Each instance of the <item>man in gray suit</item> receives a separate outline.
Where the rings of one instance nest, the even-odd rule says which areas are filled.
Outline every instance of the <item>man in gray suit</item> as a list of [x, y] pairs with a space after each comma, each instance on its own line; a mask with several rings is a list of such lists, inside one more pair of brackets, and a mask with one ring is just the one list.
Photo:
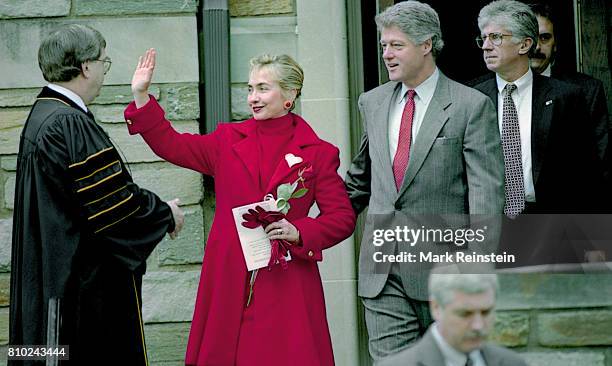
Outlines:
[[[416, 1], [406, 1], [389, 8], [375, 18], [381, 34], [380, 42], [390, 81], [360, 96], [359, 103], [364, 129], [360, 150], [347, 173], [346, 184], [354, 209], [359, 213], [369, 206], [367, 220], [360, 252], [358, 293], [364, 303], [370, 353], [374, 361], [407, 347], [423, 334], [432, 321], [429, 313], [427, 285], [428, 272], [426, 263], [375, 263], [374, 256], [378, 250], [367, 237], [377, 228], [376, 222], [383, 216], [401, 224], [407, 216], [434, 214], [461, 214], [464, 220], [468, 214], [501, 214], [504, 200], [503, 185], [503, 165], [499, 133], [496, 127], [496, 113], [492, 102], [483, 94], [449, 79], [438, 70], [435, 60], [443, 45], [438, 15], [430, 6]], [[384, 245], [386, 253], [396, 254], [407, 247], [394, 241]], [[414, 246], [421, 251], [435, 250], [430, 247]]]
[[498, 285], [496, 275], [492, 274], [439, 274], [433, 273], [430, 277], [429, 289], [431, 298], [431, 310], [436, 322], [431, 326], [423, 338], [418, 341], [414, 346], [382, 360], [377, 366], [526, 366], [525, 361], [516, 353], [507, 349], [484, 342], [494, 322], [494, 309]]

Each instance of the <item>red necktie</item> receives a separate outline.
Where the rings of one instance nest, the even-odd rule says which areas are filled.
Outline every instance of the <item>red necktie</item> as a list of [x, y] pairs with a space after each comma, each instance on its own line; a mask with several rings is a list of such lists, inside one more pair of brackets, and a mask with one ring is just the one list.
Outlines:
[[403, 180], [409, 160], [410, 152], [412, 129], [412, 125], [415, 109], [415, 101], [414, 103], [415, 90], [408, 90], [407, 94], [408, 98], [404, 107], [401, 119], [401, 123], [399, 133], [397, 150], [396, 151], [393, 162], [393, 171], [397, 190], [399, 191], [402, 184]]

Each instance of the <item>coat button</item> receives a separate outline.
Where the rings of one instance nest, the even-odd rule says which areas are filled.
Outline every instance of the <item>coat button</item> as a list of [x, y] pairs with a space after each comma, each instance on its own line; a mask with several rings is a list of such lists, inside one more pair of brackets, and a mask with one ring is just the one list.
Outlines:
[[402, 207], [401, 203], [397, 202], [396, 202], [394, 206], [396, 210], [401, 210], [402, 208]]
[[313, 257], [314, 256], [314, 252], [313, 251], [309, 251], [308, 254], [309, 257]]
[[132, 125], [132, 121], [129, 119], [127, 121], [126, 119], [126, 123], [129, 125]]

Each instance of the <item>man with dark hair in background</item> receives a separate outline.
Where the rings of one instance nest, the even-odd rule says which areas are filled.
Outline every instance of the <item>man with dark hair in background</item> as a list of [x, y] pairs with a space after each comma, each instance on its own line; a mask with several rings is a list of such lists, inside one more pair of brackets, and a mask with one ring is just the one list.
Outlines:
[[611, 127], [608, 114], [607, 101], [603, 84], [600, 80], [579, 72], [571, 72], [555, 67], [555, 60], [560, 41], [555, 35], [554, 28], [556, 17], [552, 7], [547, 4], [536, 3], [529, 6], [536, 15], [539, 27], [539, 39], [535, 53], [531, 59], [531, 69], [538, 74], [567, 82], [580, 87], [587, 104], [588, 111], [590, 116], [590, 127], [595, 134], [598, 156], [602, 162], [605, 178], [609, 187], [611, 162], [609, 147], [609, 138]]

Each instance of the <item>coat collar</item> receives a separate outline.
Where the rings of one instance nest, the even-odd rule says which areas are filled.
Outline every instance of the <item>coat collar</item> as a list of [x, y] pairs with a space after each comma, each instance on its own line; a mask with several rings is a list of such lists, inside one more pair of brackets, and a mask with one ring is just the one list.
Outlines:
[[56, 91], [50, 88], [45, 86], [41, 91], [37, 97], [37, 101], [40, 100], [55, 100], [67, 105], [80, 111], [88, 116], [93, 120], [96, 120], [90, 110], [86, 112], [72, 100], [63, 94]]
[[[376, 146], [374, 153], [380, 164], [383, 167], [384, 181], [393, 182], [394, 178], [392, 167], [392, 161], [389, 153], [390, 149], [389, 138], [389, 116], [392, 103], [397, 100], [398, 94], [401, 93], [402, 82], [389, 82], [388, 87], [388, 92], [384, 93], [384, 98], [377, 100], [378, 105], [375, 109], [374, 114], [378, 124], [380, 120], [380, 128], [375, 128], [374, 131], [369, 132], [369, 137], [370, 142], [375, 144], [371, 146]], [[395, 187], [393, 184], [393, 191], [395, 191]]]
[[[290, 167], [286, 159], [281, 159], [276, 167], [275, 171], [268, 184], [265, 190], [264, 195], [268, 193], [276, 194], [276, 187], [280, 184], [289, 182], [287, 177], [291, 175], [295, 172], [311, 163], [305, 155], [303, 149], [308, 146], [319, 144], [321, 141], [314, 131], [305, 120], [296, 114], [290, 113], [295, 125], [293, 137], [286, 149], [285, 154], [292, 154], [303, 159], [301, 162]], [[248, 171], [253, 181], [254, 186], [258, 186], [258, 180], [259, 164], [257, 151], [258, 151], [256, 132], [257, 122], [252, 118], [236, 125], [235, 130], [243, 137], [239, 141], [233, 144], [233, 149]]]

